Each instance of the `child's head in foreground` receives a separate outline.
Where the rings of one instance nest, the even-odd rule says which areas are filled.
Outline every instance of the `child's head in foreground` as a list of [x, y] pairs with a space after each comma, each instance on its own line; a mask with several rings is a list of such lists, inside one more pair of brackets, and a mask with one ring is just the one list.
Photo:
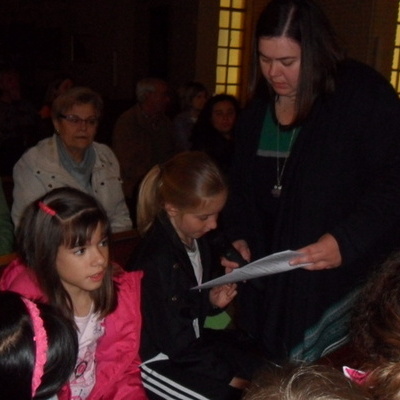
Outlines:
[[0, 292], [0, 398], [7, 399], [29, 400], [34, 399], [48, 399], [57, 393], [68, 379], [75, 366], [78, 349], [77, 335], [70, 321], [49, 305], [37, 304], [13, 292]]
[[327, 365], [299, 365], [292, 364], [281, 367], [274, 365], [263, 371], [253, 380], [249, 388], [244, 395], [243, 400], [365, 400], [372, 399], [361, 388], [347, 378], [339, 371]]
[[376, 399], [400, 400], [400, 253], [398, 252], [388, 257], [386, 261], [376, 269], [359, 293], [357, 301], [355, 302], [351, 328], [351, 334], [353, 343], [361, 362], [360, 369], [366, 372], [364, 384]]

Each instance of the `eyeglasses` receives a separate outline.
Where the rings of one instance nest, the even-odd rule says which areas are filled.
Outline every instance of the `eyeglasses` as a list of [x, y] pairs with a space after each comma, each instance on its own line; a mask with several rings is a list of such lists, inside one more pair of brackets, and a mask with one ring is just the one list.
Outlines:
[[59, 114], [59, 118], [60, 118], [64, 119], [72, 124], [77, 126], [82, 124], [83, 123], [86, 125], [92, 126], [96, 126], [99, 122], [99, 118], [95, 117], [90, 117], [86, 119], [83, 119], [78, 116], [69, 114], [70, 115]]

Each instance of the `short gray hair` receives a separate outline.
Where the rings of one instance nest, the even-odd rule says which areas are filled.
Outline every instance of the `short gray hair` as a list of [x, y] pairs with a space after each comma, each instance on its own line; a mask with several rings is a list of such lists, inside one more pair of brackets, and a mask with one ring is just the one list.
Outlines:
[[54, 120], [60, 117], [60, 114], [65, 114], [69, 110], [75, 105], [87, 104], [91, 104], [94, 108], [96, 112], [98, 117], [100, 117], [102, 113], [103, 109], [103, 101], [100, 94], [87, 87], [81, 87], [77, 86], [73, 87], [64, 93], [58, 96], [54, 101], [52, 107], [52, 119]]
[[156, 91], [156, 86], [157, 84], [161, 84], [166, 85], [166, 82], [160, 79], [156, 78], [145, 78], [143, 79], [139, 80], [136, 86], [136, 97], [139, 104], [143, 103], [146, 99], [148, 94]]

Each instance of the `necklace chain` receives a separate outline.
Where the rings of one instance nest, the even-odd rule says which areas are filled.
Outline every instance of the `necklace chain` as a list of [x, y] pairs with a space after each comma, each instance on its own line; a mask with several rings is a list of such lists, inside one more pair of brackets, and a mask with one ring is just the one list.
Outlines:
[[273, 188], [271, 192], [274, 197], [280, 197], [281, 192], [282, 188], [282, 183], [281, 185], [283, 175], [286, 165], [288, 159], [290, 154], [294, 139], [296, 132], [296, 128], [293, 128], [290, 139], [287, 157], [286, 156], [283, 164], [282, 169], [280, 168], [279, 155], [279, 149], [280, 129], [280, 125], [278, 121], [277, 123], [277, 138], [276, 161], [276, 183]]

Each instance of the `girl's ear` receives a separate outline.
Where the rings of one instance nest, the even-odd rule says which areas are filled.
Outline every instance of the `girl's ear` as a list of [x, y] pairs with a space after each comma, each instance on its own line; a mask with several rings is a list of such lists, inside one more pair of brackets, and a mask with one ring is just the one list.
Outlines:
[[164, 207], [169, 217], [174, 217], [178, 214], [179, 210], [173, 205], [170, 203], [165, 203]]

